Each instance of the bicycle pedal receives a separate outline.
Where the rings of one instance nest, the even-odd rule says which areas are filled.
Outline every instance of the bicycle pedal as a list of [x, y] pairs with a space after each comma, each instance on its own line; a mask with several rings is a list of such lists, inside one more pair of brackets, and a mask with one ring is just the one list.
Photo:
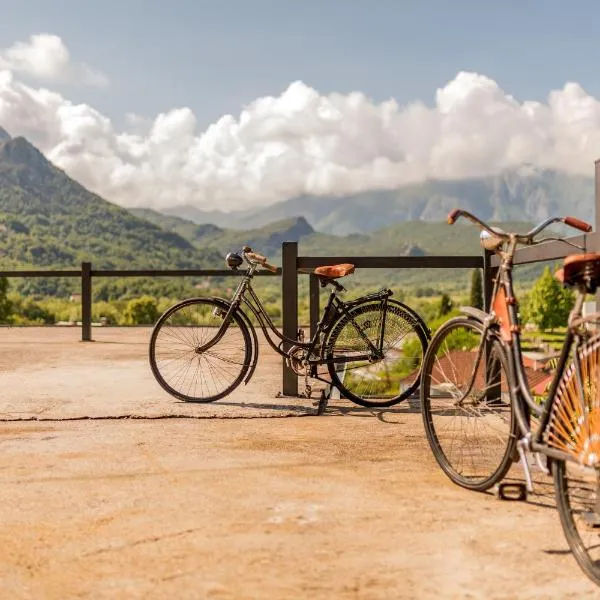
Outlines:
[[597, 531], [600, 527], [600, 516], [596, 512], [590, 511], [585, 511], [582, 516], [582, 520], [588, 530], [593, 530]]
[[505, 482], [497, 485], [496, 488], [496, 492], [498, 499], [512, 501], [527, 501], [527, 487], [525, 483], [509, 483]]

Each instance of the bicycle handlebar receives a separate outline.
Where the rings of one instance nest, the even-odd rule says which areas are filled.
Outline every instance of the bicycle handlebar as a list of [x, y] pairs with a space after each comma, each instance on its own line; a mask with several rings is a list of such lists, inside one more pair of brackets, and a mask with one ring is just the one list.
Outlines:
[[242, 251], [246, 260], [251, 264], [257, 264], [270, 271], [276, 273], [278, 269], [275, 266], [268, 263], [266, 257], [259, 254], [253, 252], [249, 246], [244, 246]]
[[468, 219], [492, 235], [505, 240], [509, 239], [513, 234], [520, 243], [530, 243], [533, 237], [553, 223], [558, 222], [562, 222], [571, 227], [587, 233], [592, 230], [592, 226], [585, 222], [572, 216], [560, 217], [554, 217], [547, 219], [525, 234], [514, 234], [494, 230], [488, 225], [467, 211], [460, 209], [455, 209], [447, 216], [447, 222], [452, 225], [462, 216]]

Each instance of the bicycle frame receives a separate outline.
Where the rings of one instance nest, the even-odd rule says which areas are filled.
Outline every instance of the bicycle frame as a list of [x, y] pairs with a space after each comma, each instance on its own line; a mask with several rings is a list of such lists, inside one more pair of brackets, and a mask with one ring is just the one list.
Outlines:
[[[248, 307], [256, 318], [268, 343], [277, 353], [286, 358], [291, 354], [280, 347], [285, 343], [306, 350], [309, 357], [308, 362], [312, 365], [332, 363], [354, 362], [382, 358], [382, 350], [385, 331], [385, 320], [384, 318], [377, 342], [377, 347], [371, 342], [362, 329], [354, 320], [349, 309], [353, 306], [367, 299], [380, 300], [384, 316], [387, 303], [387, 299], [391, 294], [390, 290], [376, 294], [371, 294], [346, 303], [337, 297], [337, 292], [344, 289], [338, 283], [332, 290], [320, 321], [314, 334], [308, 342], [296, 339], [292, 339], [279, 332], [252, 286], [251, 281], [257, 269], [256, 265], [251, 264], [244, 275], [233, 296], [230, 305], [214, 338], [198, 348], [199, 352], [206, 351], [219, 342], [227, 330], [233, 316], [242, 304]], [[348, 357], [324, 358], [324, 348], [320, 345], [321, 335], [328, 332], [331, 325], [345, 314], [350, 318], [359, 334], [364, 340], [370, 350], [370, 354]], [[271, 333], [281, 340], [279, 344], [274, 343]], [[319, 350], [319, 358], [310, 358], [316, 350]]]
[[[465, 396], [470, 392], [489, 332], [493, 330], [495, 335], [507, 352], [508, 357], [510, 388], [509, 392], [515, 409], [515, 415], [522, 437], [519, 443], [519, 453], [525, 450], [540, 453], [559, 460], [574, 460], [566, 453], [548, 446], [542, 439], [549, 421], [557, 389], [573, 350], [576, 352], [581, 342], [581, 338], [573, 324], [581, 315], [586, 291], [579, 290], [569, 318], [569, 324], [556, 369], [546, 397], [542, 405], [537, 404], [532, 397], [524, 368], [521, 344], [521, 330], [512, 280], [513, 259], [518, 240], [513, 235], [508, 243], [506, 252], [501, 253], [502, 260], [494, 284], [490, 309], [483, 323], [484, 327], [483, 335], [469, 388]], [[540, 418], [538, 427], [532, 433], [528, 411], [532, 411]], [[591, 315], [589, 319], [597, 319], [599, 315]], [[580, 370], [579, 363], [575, 359], [576, 369]]]

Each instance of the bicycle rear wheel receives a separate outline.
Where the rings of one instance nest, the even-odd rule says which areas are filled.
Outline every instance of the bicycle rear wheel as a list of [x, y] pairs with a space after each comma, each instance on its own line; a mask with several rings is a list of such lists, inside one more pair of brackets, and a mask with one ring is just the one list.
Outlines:
[[242, 381], [250, 366], [252, 345], [249, 331], [239, 314], [235, 313], [222, 339], [209, 349], [199, 352], [199, 348], [214, 338], [227, 311], [227, 304], [210, 298], [191, 298], [171, 306], [159, 319], [153, 330], [150, 342], [149, 356], [152, 372], [163, 389], [175, 397], [187, 402], [210, 402], [220, 399], [232, 392]]
[[[325, 344], [325, 355], [328, 361], [328, 369], [334, 386], [338, 388], [343, 396], [360, 405], [368, 407], [385, 407], [393, 405], [409, 397], [418, 388], [420, 368], [428, 342], [428, 330], [421, 318], [399, 302], [388, 300], [385, 310], [381, 302], [368, 301], [353, 308], [348, 315], [343, 315], [334, 324]], [[365, 360], [353, 360], [354, 356], [362, 356], [371, 353], [365, 337], [377, 348], [383, 331], [382, 359], [372, 362]], [[336, 357], [346, 362], [335, 362]]]
[[579, 347], [570, 365], [564, 372], [552, 405], [545, 437], [549, 446], [571, 456], [570, 460], [556, 460], [552, 461], [557, 506], [565, 536], [576, 560], [582, 569], [591, 580], [600, 586], [600, 387], [600, 337], [595, 336]]
[[476, 360], [483, 333], [483, 327], [478, 321], [465, 317], [457, 317], [446, 322], [434, 335], [425, 356], [421, 382], [421, 408], [427, 438], [436, 460], [449, 478], [455, 483], [468, 489], [482, 491], [489, 488], [504, 477], [510, 467], [516, 442], [516, 423], [508, 385], [508, 364], [505, 352], [499, 341], [494, 339], [485, 343], [485, 351], [475, 370]]
[[583, 467], [573, 461], [552, 461], [555, 487], [556, 502], [563, 530], [574, 557], [582, 569], [591, 580], [600, 586], [600, 475], [597, 468]]

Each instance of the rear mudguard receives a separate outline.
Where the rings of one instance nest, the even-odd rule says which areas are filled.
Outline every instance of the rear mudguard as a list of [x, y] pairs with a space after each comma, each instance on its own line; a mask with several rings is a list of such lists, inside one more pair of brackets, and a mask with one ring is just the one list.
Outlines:
[[478, 309], [474, 307], [467, 306], [463, 306], [459, 308], [460, 312], [482, 323], [483, 323], [488, 316], [488, 314], [482, 310]]
[[[236, 312], [242, 319], [249, 330], [251, 337], [251, 347], [250, 368], [244, 380], [244, 385], [247, 384], [253, 375], [257, 365], [259, 350], [257, 335], [255, 329], [246, 313], [239, 307]], [[214, 302], [225, 310], [229, 310], [231, 303], [230, 301], [220, 297], [210, 297], [209, 299]]]
[[[406, 304], [392, 298], [388, 298], [388, 303], [392, 304], [404, 311], [411, 317], [415, 326], [421, 329], [427, 340], [429, 342], [431, 338], [431, 331], [421, 316], [412, 308]], [[373, 300], [373, 295], [367, 296], [357, 299], [356, 306], [359, 307], [363, 304]]]
[[[413, 325], [422, 332], [426, 340], [425, 351], [431, 339], [431, 331], [421, 316], [412, 308], [402, 302], [390, 298], [386, 302], [397, 307], [406, 313], [409, 318], [413, 320]], [[363, 301], [359, 302], [354, 302], [348, 312], [349, 316], [352, 316], [355, 310], [359, 310], [363, 305], [368, 304], [372, 301], [371, 297], [367, 296], [366, 299], [356, 299]], [[324, 350], [327, 348], [330, 342], [334, 327], [345, 315], [341, 315], [340, 317], [335, 319], [327, 332], [327, 336], [323, 346]], [[380, 301], [380, 298], [376, 301]]]
[[463, 306], [458, 309], [459, 311], [466, 316], [480, 323], [484, 326], [487, 326], [488, 335], [495, 337], [508, 352], [507, 345], [502, 338], [500, 334], [498, 324], [492, 320], [490, 324], [489, 320], [491, 319], [490, 314], [474, 307]]

